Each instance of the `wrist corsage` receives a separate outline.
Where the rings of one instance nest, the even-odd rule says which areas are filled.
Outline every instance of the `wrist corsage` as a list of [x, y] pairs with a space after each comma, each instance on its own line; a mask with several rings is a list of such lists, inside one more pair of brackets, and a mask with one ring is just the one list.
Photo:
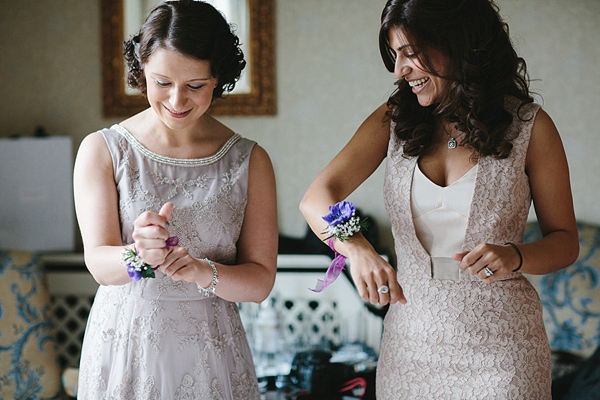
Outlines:
[[318, 280], [315, 289], [309, 289], [315, 292], [320, 292], [336, 280], [345, 267], [346, 257], [342, 255], [335, 250], [334, 244], [335, 238], [343, 242], [356, 233], [368, 229], [368, 221], [357, 216], [355, 207], [351, 202], [341, 201], [329, 207], [329, 213], [322, 218], [329, 224], [324, 233], [329, 234], [325, 239], [328, 245], [334, 252], [334, 258], [327, 270], [323, 280]]
[[333, 237], [343, 242], [356, 233], [368, 229], [368, 222], [366, 218], [362, 219], [356, 215], [356, 209], [352, 202], [345, 201], [341, 201], [332, 206], [329, 207], [329, 213], [322, 218], [329, 224], [324, 233], [329, 234], [325, 240]]
[[[134, 282], [144, 278], [155, 278], [155, 274], [154, 270], [159, 267], [157, 266], [153, 268], [140, 257], [135, 247], [131, 248], [125, 247], [122, 254], [121, 261], [127, 268], [127, 272]], [[178, 245], [178, 236], [171, 236], [166, 241], [166, 249], [168, 250], [172, 247]]]

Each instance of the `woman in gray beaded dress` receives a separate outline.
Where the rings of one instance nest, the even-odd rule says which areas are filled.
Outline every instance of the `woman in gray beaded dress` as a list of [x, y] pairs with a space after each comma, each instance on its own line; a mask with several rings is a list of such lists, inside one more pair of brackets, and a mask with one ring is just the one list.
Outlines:
[[[235, 302], [260, 302], [267, 297], [274, 284], [277, 248], [277, 221], [274, 172], [268, 154], [253, 141], [243, 138], [210, 116], [208, 110], [212, 101], [233, 88], [245, 64], [238, 39], [219, 12], [206, 3], [183, 0], [161, 4], [151, 11], [138, 34], [125, 43], [129, 84], [146, 94], [150, 107], [118, 124], [89, 135], [81, 142], [75, 165], [74, 180], [76, 210], [83, 240], [86, 265], [100, 286], [88, 319], [81, 356], [78, 399], [256, 399], [260, 397], [250, 350]], [[136, 252], [138, 261], [154, 272], [155, 277], [132, 278], [121, 257], [128, 249]]]

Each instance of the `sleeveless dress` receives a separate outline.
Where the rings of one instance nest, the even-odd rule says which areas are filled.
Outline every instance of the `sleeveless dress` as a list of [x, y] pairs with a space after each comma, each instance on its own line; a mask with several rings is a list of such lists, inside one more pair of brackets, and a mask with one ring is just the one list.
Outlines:
[[[536, 291], [519, 271], [491, 284], [485, 284], [467, 271], [458, 271], [450, 265], [437, 263], [424, 248], [417, 236], [411, 208], [412, 180], [418, 157], [403, 156], [402, 143], [391, 131], [384, 185], [385, 206], [391, 220], [398, 262], [396, 275], [409, 303], [391, 305], [384, 321], [384, 330], [377, 371], [377, 396], [378, 400], [449, 399], [510, 399], [551, 400], [551, 356], [543, 322], [541, 302]], [[473, 191], [464, 233], [458, 232], [463, 251], [471, 250], [480, 243], [504, 244], [509, 241], [521, 243], [531, 201], [531, 193], [525, 169], [526, 153], [538, 105], [528, 103], [518, 111], [523, 120], [517, 117], [518, 100], [509, 96], [504, 107], [513, 113], [513, 123], [507, 128], [515, 138], [510, 156], [505, 159], [481, 157], [478, 161]], [[440, 234], [446, 231], [431, 229], [435, 240], [446, 240]], [[448, 240], [457, 240], [453, 235], [448, 235]]]
[[[176, 282], [157, 270], [155, 279], [143, 279], [123, 285], [100, 286], [91, 309], [84, 337], [80, 366], [78, 399], [143, 400], [176, 399], [259, 399], [260, 395], [250, 350], [236, 304], [213, 295], [206, 297], [199, 293], [197, 285], [183, 281]], [[119, 200], [119, 210], [123, 244], [132, 243], [133, 222], [141, 212], [148, 210], [157, 212], [166, 201], [173, 202], [175, 206], [170, 221], [169, 231], [196, 258], [207, 258], [223, 264], [234, 264], [236, 260], [236, 245], [240, 232], [247, 200], [248, 170], [250, 154], [255, 143], [235, 133], [214, 156], [198, 159], [180, 159], [161, 156], [148, 150], [119, 124], [102, 131], [112, 157]]]

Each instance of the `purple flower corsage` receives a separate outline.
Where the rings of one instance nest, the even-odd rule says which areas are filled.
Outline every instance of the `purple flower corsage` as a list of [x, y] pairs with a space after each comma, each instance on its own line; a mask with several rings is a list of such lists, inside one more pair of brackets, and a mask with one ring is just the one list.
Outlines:
[[368, 223], [366, 219], [361, 219], [357, 216], [355, 207], [351, 202], [345, 201], [341, 201], [329, 207], [329, 213], [322, 218], [329, 224], [324, 233], [328, 234], [325, 240], [330, 248], [334, 251], [334, 258], [327, 271], [323, 280], [319, 279], [315, 288], [310, 290], [316, 292], [320, 292], [336, 280], [345, 267], [346, 257], [335, 250], [334, 241], [336, 238], [342, 242], [346, 240], [355, 233], [367, 229]]
[[[132, 279], [133, 281], [137, 281], [143, 278], [155, 278], [155, 274], [154, 270], [159, 266], [153, 267], [144, 262], [137, 252], [136, 248], [125, 248], [122, 254], [122, 263], [126, 265], [128, 274]], [[166, 249], [169, 250], [170, 248], [178, 245], [178, 236], [171, 236], [166, 241]]]
[[351, 202], [345, 201], [341, 201], [329, 207], [329, 213], [322, 218], [328, 223], [328, 226], [324, 233], [328, 234], [325, 240], [333, 237], [342, 242], [346, 240], [355, 233], [368, 229], [368, 223], [366, 219], [361, 219], [356, 214], [355, 206]]

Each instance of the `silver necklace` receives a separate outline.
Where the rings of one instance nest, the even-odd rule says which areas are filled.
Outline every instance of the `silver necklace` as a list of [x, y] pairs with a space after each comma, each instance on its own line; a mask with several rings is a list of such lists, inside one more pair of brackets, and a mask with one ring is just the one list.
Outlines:
[[454, 149], [456, 148], [458, 144], [455, 138], [451, 136], [444, 126], [443, 127], [444, 131], [448, 137], [449, 139], [447, 145], [448, 149]]

